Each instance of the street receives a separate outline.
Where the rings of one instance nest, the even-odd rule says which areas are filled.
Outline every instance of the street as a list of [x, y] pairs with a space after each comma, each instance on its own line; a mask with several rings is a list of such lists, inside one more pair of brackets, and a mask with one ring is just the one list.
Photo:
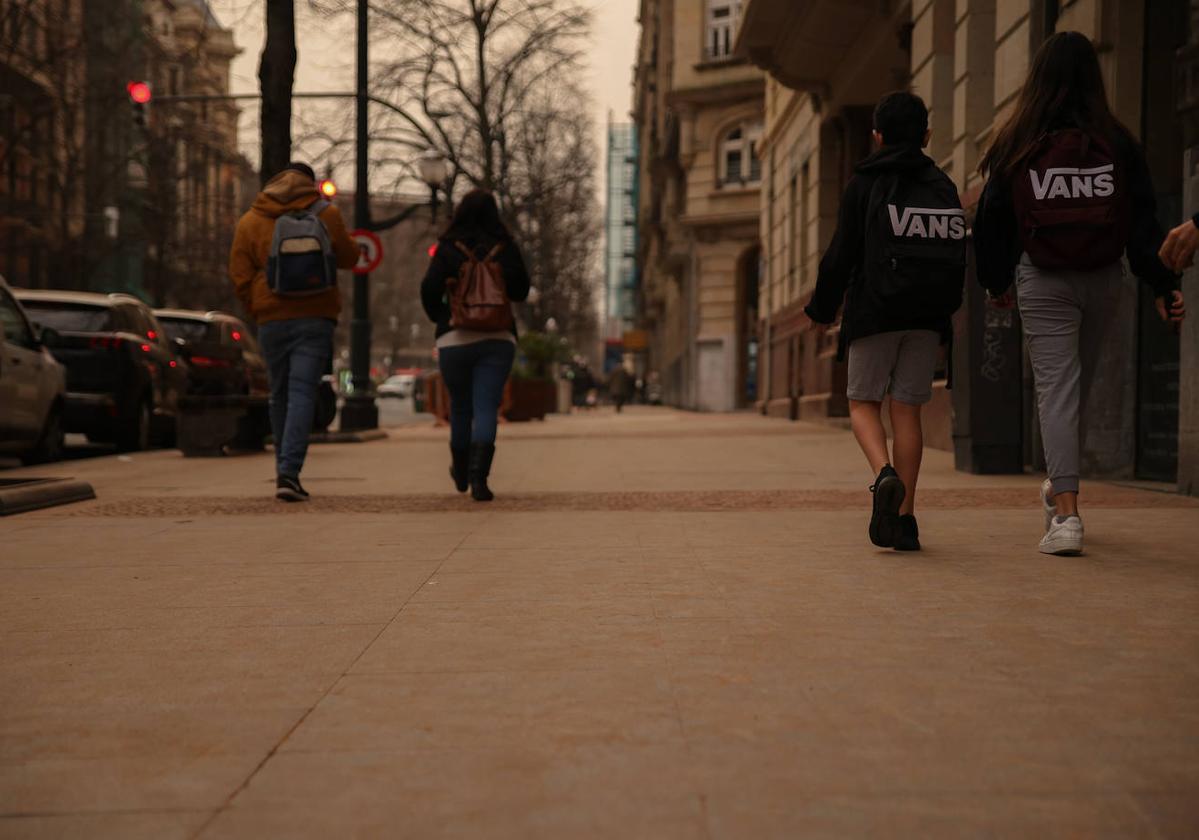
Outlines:
[[913, 556], [872, 548], [866, 539], [870, 478], [850, 434], [828, 426], [637, 407], [502, 427], [489, 507], [450, 493], [446, 429], [407, 424], [379, 443], [313, 446], [304, 478], [314, 499], [291, 507], [274, 501], [270, 455], [185, 460], [175, 451], [98, 458], [6, 473], [72, 475], [94, 483], [97, 501], [0, 520], [0, 837], [605, 837], [684, 838], [994, 836], [1191, 837], [1199, 818], [1199, 501], [1152, 490], [1089, 482], [1082, 493], [1089, 554], [1074, 559], [1041, 556], [1036, 476], [977, 476], [954, 472], [949, 454], [929, 451], [918, 506], [925, 552]]

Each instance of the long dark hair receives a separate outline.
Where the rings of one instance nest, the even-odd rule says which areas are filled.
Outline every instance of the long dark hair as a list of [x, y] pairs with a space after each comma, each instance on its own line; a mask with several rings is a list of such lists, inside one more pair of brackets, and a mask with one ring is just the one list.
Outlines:
[[1035, 150], [1043, 135], [1055, 128], [1076, 127], [1110, 141], [1132, 136], [1111, 111], [1096, 51], [1090, 39], [1080, 32], [1061, 32], [1048, 38], [1038, 50], [1013, 112], [982, 159], [979, 168], [981, 174], [1010, 178], [1016, 170]]
[[501, 217], [496, 199], [491, 192], [481, 189], [475, 189], [466, 194], [459, 203], [443, 235], [448, 240], [476, 239], [481, 238], [503, 241], [511, 240], [511, 236]]

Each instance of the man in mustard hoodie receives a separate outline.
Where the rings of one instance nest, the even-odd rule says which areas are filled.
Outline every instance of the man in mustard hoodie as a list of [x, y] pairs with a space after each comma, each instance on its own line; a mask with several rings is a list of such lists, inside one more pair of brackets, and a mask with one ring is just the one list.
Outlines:
[[[303, 501], [309, 497], [299, 481], [313, 421], [319, 384], [331, 358], [333, 334], [341, 308], [339, 288], [334, 287], [302, 297], [280, 297], [267, 284], [266, 269], [277, 219], [285, 213], [306, 209], [321, 199], [311, 167], [295, 161], [266, 184], [248, 212], [239, 220], [231, 253], [229, 272], [240, 302], [259, 327], [259, 339], [268, 364], [271, 389], [270, 413], [275, 445], [277, 473], [276, 497], [288, 501]], [[329, 204], [318, 216], [329, 236], [339, 269], [353, 268], [360, 254], [335, 205]]]

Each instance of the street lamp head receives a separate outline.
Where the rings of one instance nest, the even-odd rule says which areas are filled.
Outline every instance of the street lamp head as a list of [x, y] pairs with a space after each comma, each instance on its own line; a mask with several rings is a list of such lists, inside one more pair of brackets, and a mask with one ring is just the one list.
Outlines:
[[439, 151], [431, 149], [424, 152], [418, 160], [419, 175], [424, 182], [431, 187], [439, 187], [447, 180], [448, 174], [447, 160]]

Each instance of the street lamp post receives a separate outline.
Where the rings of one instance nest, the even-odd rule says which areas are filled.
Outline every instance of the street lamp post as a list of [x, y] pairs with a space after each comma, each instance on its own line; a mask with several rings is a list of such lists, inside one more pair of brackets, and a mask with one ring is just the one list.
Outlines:
[[[372, 346], [369, 291], [370, 274], [355, 274], [353, 285], [353, 314], [351, 322], [351, 391], [343, 405], [340, 424], [343, 431], [357, 431], [378, 428], [378, 408], [370, 375]], [[356, 123], [356, 165], [355, 224], [357, 228], [376, 232], [388, 229], [408, 219], [421, 205], [412, 205], [390, 218], [375, 222], [371, 217], [369, 186], [369, 149], [368, 108], [371, 100], [368, 89], [368, 0], [358, 0], [357, 36]], [[448, 174], [446, 158], [434, 150], [427, 150], [418, 161], [419, 176], [430, 187], [432, 214], [436, 218], [438, 203], [438, 191], [446, 182]]]
[[[369, 274], [355, 274], [353, 281], [353, 305], [351, 325], [351, 391], [342, 407], [340, 427], [344, 432], [378, 428], [378, 410], [370, 377], [371, 328], [369, 298]], [[356, 120], [356, 177], [354, 214], [356, 227], [371, 230], [369, 186], [368, 81], [368, 0], [358, 0], [357, 39]]]

